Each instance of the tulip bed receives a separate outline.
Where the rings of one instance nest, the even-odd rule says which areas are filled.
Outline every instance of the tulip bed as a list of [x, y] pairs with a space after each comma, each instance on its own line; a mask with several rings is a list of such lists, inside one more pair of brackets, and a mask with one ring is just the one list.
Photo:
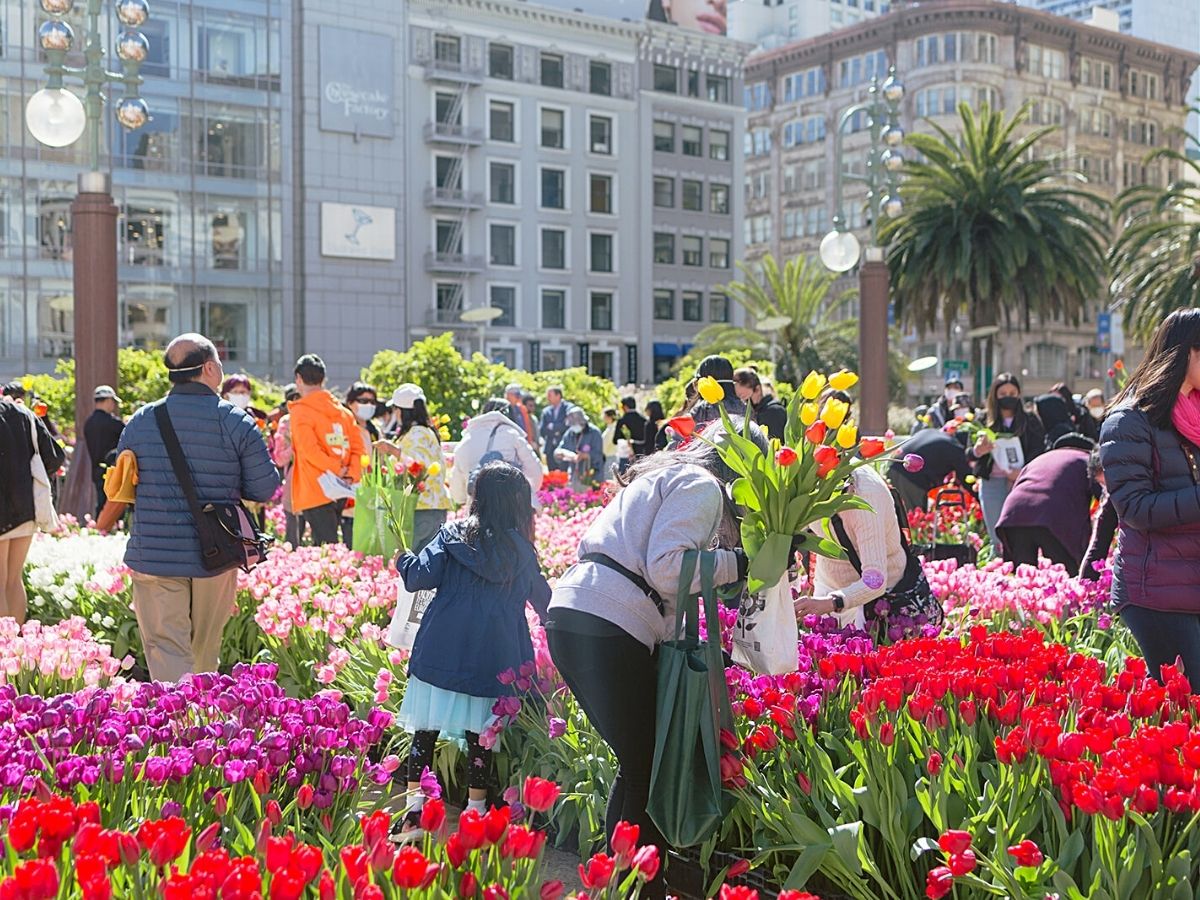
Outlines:
[[[506, 811], [448, 826], [440, 801], [427, 801], [431, 836], [399, 855], [380, 838], [400, 789], [392, 784], [406, 741], [391, 725], [405, 687], [405, 657], [382, 642], [396, 597], [395, 575], [384, 562], [339, 548], [275, 548], [266, 563], [242, 579], [221, 655], [232, 668], [167, 687], [130, 680], [140, 656], [121, 538], [77, 528], [35, 541], [26, 574], [32, 622], [22, 628], [0, 621], [0, 821], [7, 837], [0, 897], [452, 897], [559, 896], [563, 885], [542, 886], [540, 861], [547, 830], [587, 860], [575, 885], [591, 896], [633, 896], [656, 864], [626, 830], [613, 857], [600, 853], [604, 806], [616, 763], [557, 676], [533, 613], [534, 664], [499, 677], [519, 691], [496, 705], [497, 723], [483, 738], [497, 749]], [[707, 895], [749, 899], [755, 892], [735, 884], [746, 877], [772, 882], [790, 899], [809, 889], [823, 896], [904, 900], [922, 897], [1195, 897], [1200, 886], [1200, 737], [1199, 708], [1180, 673], [1167, 671], [1164, 685], [1150, 679], [1129, 635], [1107, 610], [1110, 577], [1083, 582], [1048, 564], [1017, 569], [994, 560], [978, 567], [928, 562], [927, 578], [948, 613], [939, 635], [920, 623], [872, 622], [866, 632], [809, 618], [798, 646], [795, 673], [762, 677], [735, 667], [727, 672], [736, 730], [723, 734], [722, 772], [731, 807], [721, 831], [698, 854], [709, 875]], [[565, 571], [605, 495], [544, 491], [536, 525], [539, 556], [549, 578]], [[427, 779], [431, 792], [461, 789], [458, 753], [447, 746]], [[737, 612], [722, 610], [723, 637], [728, 640]]]

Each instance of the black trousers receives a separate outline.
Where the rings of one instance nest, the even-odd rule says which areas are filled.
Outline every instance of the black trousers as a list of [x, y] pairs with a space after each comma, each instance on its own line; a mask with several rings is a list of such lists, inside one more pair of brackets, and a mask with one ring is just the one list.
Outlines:
[[[640, 826], [639, 843], [657, 845], [661, 861], [665, 863], [666, 846], [664, 838], [647, 813], [656, 730], [656, 656], [637, 640], [623, 632], [618, 636], [596, 636], [548, 628], [547, 639], [552, 659], [589, 721], [616, 755], [619, 765], [606, 810], [606, 833], [610, 842], [617, 823], [623, 821]], [[644, 896], [652, 898], [665, 896], [665, 880], [661, 870], [656, 880], [645, 887]]]
[[107, 499], [104, 490], [104, 476], [93, 474], [93, 480], [96, 492], [96, 508], [94, 517], [98, 519]]
[[340, 515], [337, 503], [331, 502], [324, 505], [305, 510], [303, 514], [304, 520], [311, 530], [312, 543], [316, 546], [335, 543], [339, 540]]
[[1200, 693], [1200, 614], [1158, 611], [1126, 604], [1120, 611], [1120, 616], [1133, 635], [1142, 651], [1151, 676], [1161, 680], [1161, 666], [1174, 664], [1177, 658], [1182, 661], [1184, 672], [1188, 678], [1193, 693]]
[[[407, 782], [418, 783], [425, 768], [433, 769], [433, 759], [439, 732], [432, 730], [414, 732], [406, 767], [402, 769], [407, 773]], [[492, 772], [492, 751], [483, 748], [480, 743], [480, 737], [478, 733], [467, 731], [465, 735], [468, 744], [467, 755], [468, 787], [487, 790]]]
[[1072, 576], [1078, 573], [1081, 560], [1069, 551], [1065, 547], [1049, 528], [1038, 526], [1011, 526], [997, 529], [1003, 548], [1004, 561], [1020, 564], [1038, 565], [1039, 553], [1052, 562], [1062, 564]]

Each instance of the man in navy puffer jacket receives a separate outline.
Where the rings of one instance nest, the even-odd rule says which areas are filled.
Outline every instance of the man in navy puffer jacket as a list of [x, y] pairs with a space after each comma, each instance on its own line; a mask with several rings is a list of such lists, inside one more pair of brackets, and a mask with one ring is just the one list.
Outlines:
[[[237, 569], [214, 574], [201, 565], [199, 539], [191, 511], [172, 468], [151, 404], [136, 412], [122, 434], [117, 454], [130, 449], [137, 458], [138, 474], [132, 529], [124, 560], [131, 570], [134, 606], [151, 676], [156, 680], [175, 681], [190, 672], [216, 671], [222, 632], [236, 601]], [[200, 334], [184, 334], [169, 343], [164, 357], [173, 387], [164, 401], [192, 476], [200, 503], [246, 500], [260, 502], [271, 500], [281, 480], [252, 417], [216, 395], [225, 375], [214, 344]]]

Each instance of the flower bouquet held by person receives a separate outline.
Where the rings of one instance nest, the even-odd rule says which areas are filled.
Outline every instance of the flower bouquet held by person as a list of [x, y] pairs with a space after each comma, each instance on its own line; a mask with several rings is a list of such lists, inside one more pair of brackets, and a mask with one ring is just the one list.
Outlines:
[[419, 496], [425, 489], [426, 479], [439, 475], [440, 467], [436, 462], [428, 468], [418, 460], [397, 458], [381, 447], [379, 442], [372, 455], [363, 457], [363, 478], [356, 492], [356, 520], [354, 534], [354, 549], [367, 555], [378, 555], [388, 558], [400, 551], [412, 550], [414, 542], [415, 515]]

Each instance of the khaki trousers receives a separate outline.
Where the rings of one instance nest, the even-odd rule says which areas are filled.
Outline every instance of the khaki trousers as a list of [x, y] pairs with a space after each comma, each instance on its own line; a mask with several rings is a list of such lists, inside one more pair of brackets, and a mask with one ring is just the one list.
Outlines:
[[235, 607], [238, 569], [213, 576], [194, 578], [157, 576], [132, 573], [133, 603], [151, 677], [156, 681], [175, 682], [190, 672], [216, 672], [223, 629]]

